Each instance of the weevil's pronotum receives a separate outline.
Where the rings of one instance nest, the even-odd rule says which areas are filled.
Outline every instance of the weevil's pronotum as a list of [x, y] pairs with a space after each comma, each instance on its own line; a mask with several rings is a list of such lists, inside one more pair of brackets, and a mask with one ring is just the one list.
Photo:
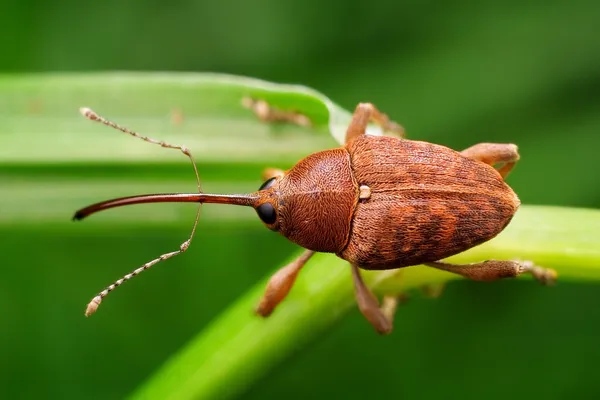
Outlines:
[[[458, 265], [440, 261], [491, 239], [501, 232], [511, 220], [521, 202], [504, 180], [520, 157], [514, 144], [480, 143], [459, 152], [440, 145], [403, 138], [403, 128], [392, 121], [371, 104], [363, 103], [357, 106], [347, 130], [345, 144], [341, 147], [314, 153], [301, 160], [288, 171], [269, 169], [265, 181], [256, 192], [242, 195], [202, 194], [195, 164], [189, 149], [147, 138], [107, 120], [86, 107], [80, 111], [86, 117], [161, 146], [178, 149], [189, 157], [195, 170], [199, 193], [152, 194], [127, 197], [101, 202], [77, 211], [73, 219], [79, 220], [99, 211], [119, 206], [143, 203], [168, 202], [218, 203], [253, 207], [266, 227], [281, 234], [306, 249], [302, 255], [273, 275], [257, 308], [258, 315], [268, 316], [290, 291], [299, 272], [315, 252], [333, 253], [349, 262], [359, 310], [380, 334], [392, 331], [393, 314], [397, 299], [387, 296], [380, 307], [378, 300], [362, 280], [360, 269], [375, 270], [394, 269], [422, 264], [461, 275], [470, 279], [486, 281], [528, 273], [543, 283], [553, 282], [556, 272], [534, 265], [531, 261], [489, 260], [472, 264]], [[121, 278], [94, 297], [87, 307], [86, 316], [94, 313], [102, 300], [110, 291], [154, 264], [186, 251], [192, 239], [198, 220], [197, 214], [191, 235], [177, 250], [160, 256]], [[246, 101], [245, 105], [253, 110], [262, 119], [282, 119], [304, 124], [308, 121], [294, 113], [272, 114], [263, 102]], [[372, 120], [385, 130], [396, 132], [400, 137], [366, 135], [366, 127]]]

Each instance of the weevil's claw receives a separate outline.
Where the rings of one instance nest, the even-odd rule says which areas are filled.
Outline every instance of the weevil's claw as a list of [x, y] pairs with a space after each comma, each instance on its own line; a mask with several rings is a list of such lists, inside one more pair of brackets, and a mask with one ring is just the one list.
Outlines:
[[85, 316], [88, 317], [96, 312], [102, 300], [102, 299], [99, 295], [95, 297], [94, 297], [87, 306], [85, 313]]
[[272, 300], [264, 296], [261, 300], [257, 307], [254, 310], [257, 315], [264, 318], [269, 317], [273, 312], [277, 304], [273, 305], [270, 300]]
[[534, 277], [540, 282], [545, 285], [553, 285], [555, 284], [558, 277], [558, 273], [555, 270], [551, 269], [544, 269], [540, 267], [536, 267], [541, 270], [541, 274], [534, 274]]
[[552, 269], [546, 268], [541, 267], [536, 265], [531, 261], [521, 261], [521, 273], [528, 273], [532, 275], [537, 281], [544, 285], [552, 285], [556, 282], [558, 275], [556, 271]]

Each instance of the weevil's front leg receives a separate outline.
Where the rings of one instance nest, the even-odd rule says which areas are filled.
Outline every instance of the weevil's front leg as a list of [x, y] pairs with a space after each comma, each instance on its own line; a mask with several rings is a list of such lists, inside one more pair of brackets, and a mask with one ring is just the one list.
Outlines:
[[386, 335], [392, 332], [393, 328], [393, 321], [396, 310], [399, 303], [406, 301], [406, 297], [402, 295], [396, 297], [392, 296], [384, 296], [381, 307], [376, 297], [366, 285], [363, 280], [358, 267], [352, 263], [352, 274], [355, 290], [355, 295], [358, 307], [363, 315], [373, 326], [378, 333]]
[[425, 264], [431, 267], [461, 275], [466, 278], [479, 281], [492, 281], [503, 278], [512, 277], [516, 277], [522, 274], [526, 273], [530, 274], [541, 283], [547, 285], [552, 284], [556, 281], [557, 274], [554, 270], [541, 267], [536, 265], [530, 261], [487, 260], [482, 262], [469, 264], [453, 264], [442, 262], [431, 262]]
[[268, 104], [265, 100], [248, 97], [244, 97], [242, 100], [242, 105], [247, 108], [253, 111], [258, 119], [264, 122], [287, 122], [306, 127], [310, 127], [312, 124], [308, 117], [298, 112], [278, 109]]
[[485, 143], [479, 143], [464, 150], [460, 153], [464, 156], [481, 161], [492, 166], [499, 164], [503, 164], [498, 170], [501, 176], [505, 179], [520, 158], [517, 146], [513, 144]]
[[384, 131], [389, 131], [394, 132], [403, 137], [405, 135], [404, 128], [395, 122], [390, 120], [388, 116], [380, 111], [371, 103], [359, 103], [354, 111], [352, 119], [346, 133], [346, 143], [361, 135], [365, 134], [368, 123], [372, 121], [381, 126]]
[[264, 294], [256, 311], [261, 316], [266, 317], [270, 315], [281, 301], [286, 297], [294, 284], [297, 276], [299, 272], [306, 263], [316, 252], [309, 250], [305, 250], [303, 254], [289, 264], [283, 267], [273, 274], [268, 283]]

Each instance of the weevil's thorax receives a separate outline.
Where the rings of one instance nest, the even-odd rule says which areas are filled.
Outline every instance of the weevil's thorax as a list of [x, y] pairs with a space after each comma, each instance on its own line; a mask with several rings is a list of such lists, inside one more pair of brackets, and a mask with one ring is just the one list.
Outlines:
[[273, 186], [278, 196], [278, 231], [290, 240], [307, 249], [322, 252], [339, 252], [346, 246], [350, 233], [352, 216], [358, 200], [358, 187], [352, 173], [349, 153], [342, 148], [315, 153], [301, 160], [280, 179]]

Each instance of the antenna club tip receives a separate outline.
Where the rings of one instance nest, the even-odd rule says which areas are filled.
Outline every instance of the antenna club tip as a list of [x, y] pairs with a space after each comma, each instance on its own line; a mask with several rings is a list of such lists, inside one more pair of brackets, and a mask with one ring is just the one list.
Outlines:
[[94, 297], [87, 306], [85, 313], [85, 316], [88, 317], [95, 313], [97, 310], [102, 300], [102, 299], [99, 295], [95, 297]]
[[81, 107], [79, 110], [82, 115], [87, 118], [91, 120], [97, 120], [99, 119], [97, 114], [91, 109], [87, 107]]

